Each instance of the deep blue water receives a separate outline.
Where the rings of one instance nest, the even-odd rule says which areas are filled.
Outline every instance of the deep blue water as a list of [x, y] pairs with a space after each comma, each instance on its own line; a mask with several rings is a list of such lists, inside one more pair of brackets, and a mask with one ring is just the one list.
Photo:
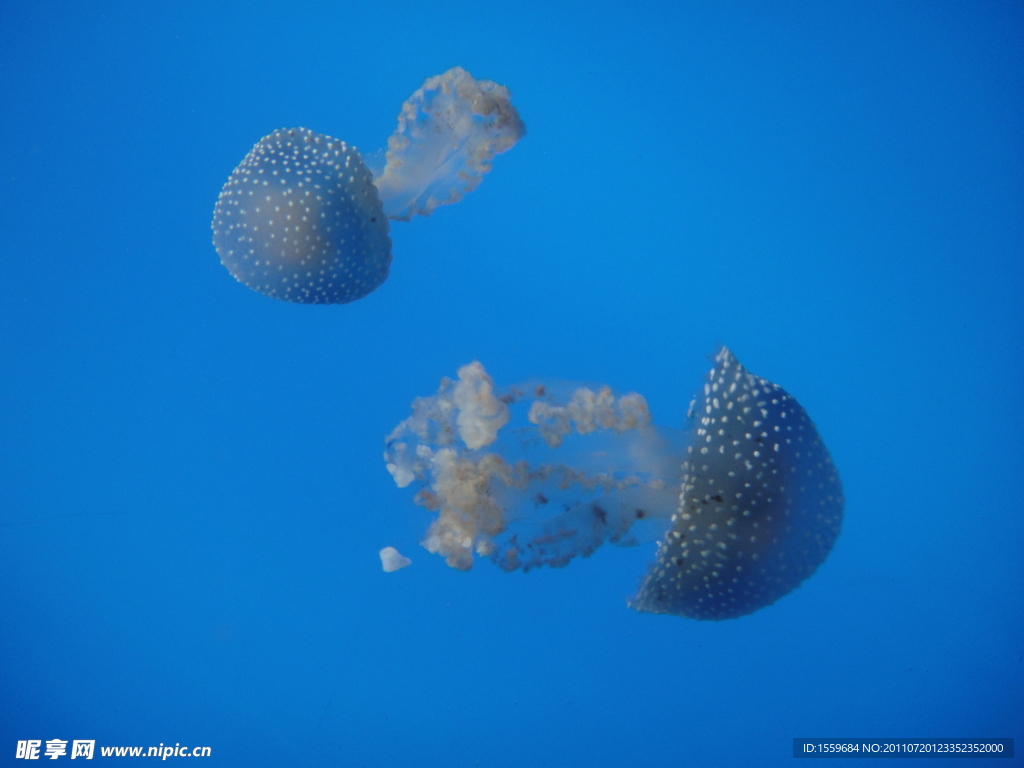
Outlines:
[[[995, 737], [1024, 737], [1023, 415], [1019, 404], [1024, 360], [1024, 7], [1019, 2], [547, 3], [67, 3], [9, 0], [0, 10], [0, 764], [12, 763], [18, 739], [95, 739], [98, 745], [210, 745], [209, 766], [789, 766], [794, 736]], [[659, 423], [677, 427], [718, 343], [797, 397], [814, 419], [841, 473], [847, 500], [843, 531], [828, 561], [797, 591], [749, 617], [717, 623], [641, 614], [626, 608], [654, 548], [605, 549], [564, 569], [505, 575], [485, 561], [461, 574], [417, 546], [428, 518], [392, 481], [382, 463], [383, 438], [443, 376], [478, 358], [501, 383], [537, 377], [594, 381], [645, 394]], [[361, 302], [327, 307], [280, 303], [238, 285], [219, 263], [209, 235], [213, 203], [228, 174], [263, 134], [300, 125], [374, 151], [384, 145], [402, 101], [426, 78], [455, 65], [508, 86], [529, 132], [471, 195], [423, 220], [394, 224], [391, 278]], [[391, 543], [415, 560], [405, 571], [382, 574], [376, 551]]]

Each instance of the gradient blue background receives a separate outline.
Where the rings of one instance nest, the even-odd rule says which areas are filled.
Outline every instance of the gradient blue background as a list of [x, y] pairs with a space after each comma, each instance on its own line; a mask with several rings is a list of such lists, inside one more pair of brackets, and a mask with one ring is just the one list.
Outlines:
[[[93, 738], [101, 745], [209, 744], [212, 766], [789, 766], [793, 736], [1017, 737], [1024, 738], [1024, 565], [1022, 365], [1024, 346], [1024, 8], [1020, 2], [518, 3], [417, 2], [142, 3], [4, 1], [0, 16], [0, 764], [12, 763], [16, 739]], [[718, 343], [799, 398], [819, 427], [846, 484], [846, 523], [832, 556], [809, 582], [774, 606], [740, 620], [712, 624], [634, 613], [624, 606], [653, 552], [608, 548], [563, 570], [504, 575], [484, 562], [465, 575], [416, 546], [427, 519], [394, 484], [381, 463], [382, 438], [443, 375], [476, 358], [505, 384], [535, 376], [596, 381], [646, 394], [659, 424], [678, 425]], [[426, 219], [393, 226], [393, 274], [380, 290], [348, 307], [280, 304], [243, 288], [223, 270], [210, 243], [210, 216], [220, 186], [256, 140], [276, 128], [302, 125], [374, 151], [386, 142], [401, 102], [428, 77], [457, 64], [508, 86], [530, 132], [472, 195]], [[415, 559], [411, 569], [384, 575], [376, 551], [391, 543]]]

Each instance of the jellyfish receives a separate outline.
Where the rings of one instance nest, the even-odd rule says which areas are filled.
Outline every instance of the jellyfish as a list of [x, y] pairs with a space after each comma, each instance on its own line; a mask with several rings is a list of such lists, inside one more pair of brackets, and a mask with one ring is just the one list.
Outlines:
[[795, 589], [824, 562], [840, 531], [844, 501], [839, 475], [813, 423], [795, 399], [776, 384], [746, 371], [728, 348], [720, 348], [704, 385], [691, 404], [685, 430], [654, 425], [646, 400], [636, 392], [618, 394], [607, 386], [533, 381], [499, 390], [479, 361], [460, 367], [456, 379], [443, 378], [436, 394], [414, 399], [412, 413], [385, 438], [385, 464], [397, 486], [415, 488], [414, 502], [434, 515], [421, 545], [457, 570], [469, 570], [478, 558], [487, 558], [504, 571], [526, 571], [543, 566], [561, 567], [608, 544], [620, 546], [654, 545], [654, 558], [629, 606], [639, 611], [705, 620], [735, 619], [769, 605]]
[[412, 561], [410, 558], [404, 556], [395, 548], [391, 546], [386, 546], [379, 551], [379, 555], [381, 562], [383, 571], [388, 573], [396, 571], [411, 565]]
[[216, 202], [212, 224], [213, 242], [222, 263], [239, 282], [269, 297], [298, 303], [337, 304], [356, 301], [378, 288], [387, 279], [392, 259], [389, 220], [409, 221], [414, 215], [428, 216], [439, 206], [455, 202], [478, 186], [497, 154], [508, 151], [526, 132], [506, 88], [488, 80], [476, 80], [460, 66], [428, 79], [402, 106], [396, 130], [389, 139], [383, 167], [375, 174], [354, 146], [305, 128], [278, 129], [261, 139], [229, 176]]

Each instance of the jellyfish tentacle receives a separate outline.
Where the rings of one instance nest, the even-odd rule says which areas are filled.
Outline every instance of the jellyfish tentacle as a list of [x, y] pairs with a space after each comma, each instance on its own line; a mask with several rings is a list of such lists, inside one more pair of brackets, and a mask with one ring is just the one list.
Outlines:
[[386, 438], [385, 463], [398, 486], [417, 486], [416, 503], [437, 514], [422, 544], [428, 551], [443, 556], [451, 567], [468, 571], [477, 556], [490, 558], [505, 570], [528, 569], [542, 565], [562, 566], [575, 556], [587, 556], [606, 541], [628, 545], [642, 540], [628, 535], [632, 525], [639, 520], [660, 518], [666, 523], [675, 508], [678, 484], [678, 461], [664, 461], [682, 451], [681, 433], [650, 427], [646, 401], [635, 393], [619, 396], [606, 387], [531, 384], [499, 390], [478, 361], [459, 368], [457, 380], [443, 379], [435, 396], [415, 399], [412, 414]]
[[403, 103], [396, 130], [389, 139], [385, 167], [375, 182], [386, 214], [391, 219], [407, 221], [415, 215], [428, 216], [439, 206], [456, 202], [479, 185], [484, 174], [490, 171], [494, 156], [511, 148], [525, 133], [525, 126], [511, 102], [508, 89], [492, 81], [475, 79], [462, 67], [455, 67], [442, 74], [430, 78]]

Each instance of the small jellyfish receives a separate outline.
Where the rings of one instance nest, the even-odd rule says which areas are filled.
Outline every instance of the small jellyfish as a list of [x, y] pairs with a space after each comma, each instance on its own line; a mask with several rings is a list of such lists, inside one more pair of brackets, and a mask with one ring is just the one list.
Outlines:
[[844, 504], [839, 476], [812, 422], [798, 403], [777, 385], [747, 372], [727, 348], [720, 349], [704, 387], [691, 406], [687, 431], [654, 426], [645, 399], [637, 393], [617, 394], [607, 387], [533, 382], [498, 391], [480, 362], [461, 367], [456, 380], [443, 379], [437, 394], [414, 400], [411, 415], [386, 438], [385, 462], [398, 487], [415, 486], [415, 503], [436, 514], [422, 543], [428, 551], [443, 556], [451, 567], [467, 571], [478, 557], [488, 558], [505, 571], [567, 565], [575, 556], [587, 557], [606, 543], [625, 547], [657, 540], [657, 554], [630, 606], [637, 610], [713, 620], [740, 617], [767, 606], [794, 589], [825, 560], [839, 532]]
[[428, 80], [402, 106], [395, 133], [389, 138], [385, 165], [375, 176], [354, 146], [304, 128], [279, 129], [260, 140], [227, 179], [216, 204], [212, 224], [214, 246], [224, 266], [239, 282], [269, 297], [300, 303], [325, 304], [349, 303], [371, 293], [387, 279], [392, 258], [388, 219], [408, 221], [415, 214], [427, 216], [438, 206], [456, 202], [478, 186], [496, 155], [511, 148], [526, 132], [505, 88], [489, 80], [478, 81], [458, 66]]
[[395, 548], [391, 546], [386, 546], [380, 550], [379, 555], [381, 562], [383, 571], [389, 573], [399, 570], [411, 565], [412, 561], [410, 558], [404, 556]]

